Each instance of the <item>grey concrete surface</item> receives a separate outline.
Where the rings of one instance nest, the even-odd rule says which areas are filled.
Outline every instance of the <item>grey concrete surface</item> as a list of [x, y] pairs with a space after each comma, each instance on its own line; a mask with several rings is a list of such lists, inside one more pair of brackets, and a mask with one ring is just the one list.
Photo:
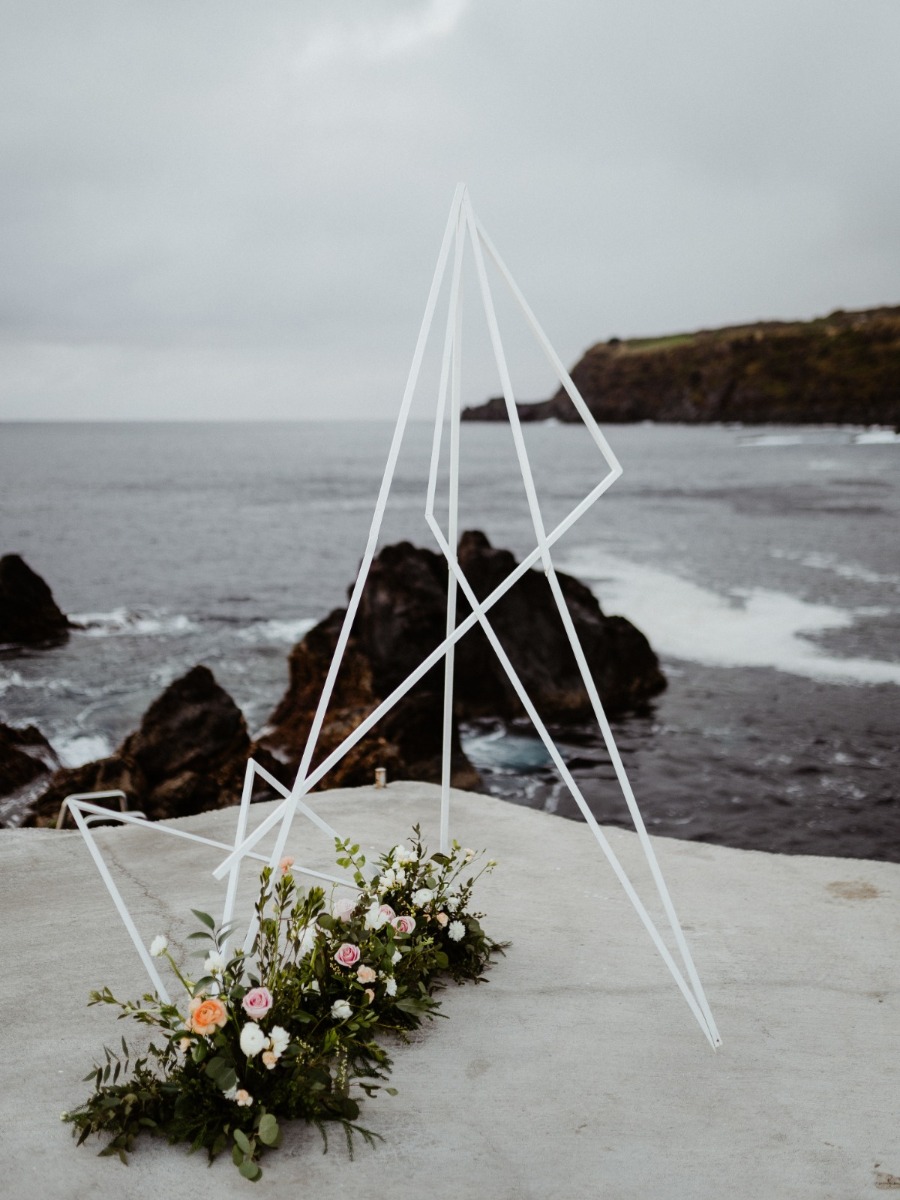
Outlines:
[[[32, 829], [0, 833], [3, 910], [3, 1085], [0, 1091], [0, 1192], [4, 1197], [107, 1198], [274, 1196], [527, 1200], [719, 1200], [722, 1196], [761, 1200], [852, 1200], [900, 1193], [900, 999], [897, 978], [900, 866], [868, 861], [778, 856], [661, 839], [655, 845], [725, 1044], [716, 1054], [705, 1040], [586, 827], [474, 794], [454, 793], [453, 832], [463, 844], [485, 849], [501, 863], [479, 892], [489, 931], [513, 944], [485, 984], [445, 992], [446, 1015], [396, 1051], [393, 1081], [400, 1094], [365, 1102], [364, 1123], [386, 1139], [374, 1152], [361, 1144], [352, 1162], [338, 1136], [324, 1157], [316, 1131], [295, 1125], [281, 1150], [267, 1156], [261, 1183], [245, 1183], [225, 1158], [208, 1168], [204, 1157], [148, 1139], [127, 1165], [96, 1157], [98, 1142], [78, 1148], [58, 1115], [87, 1094], [81, 1079], [103, 1047], [128, 1031], [109, 1009], [85, 1008], [88, 990], [106, 983], [123, 997], [145, 991], [146, 977], [79, 835]], [[146, 940], [163, 931], [177, 944], [193, 927], [189, 907], [214, 908], [222, 892], [209, 873], [219, 854], [140, 829], [97, 831]], [[354, 789], [318, 795], [314, 803], [337, 829], [379, 851], [402, 839], [418, 819], [431, 847], [437, 844], [438, 792], [425, 784], [391, 784], [386, 791]], [[289, 848], [305, 865], [327, 867], [332, 852], [325, 836], [298, 818]], [[609, 837], [646, 900], [649, 882], [635, 835], [612, 828]], [[232, 836], [234, 810], [188, 818], [184, 825], [226, 840]], [[249, 870], [243, 893], [255, 889]]]

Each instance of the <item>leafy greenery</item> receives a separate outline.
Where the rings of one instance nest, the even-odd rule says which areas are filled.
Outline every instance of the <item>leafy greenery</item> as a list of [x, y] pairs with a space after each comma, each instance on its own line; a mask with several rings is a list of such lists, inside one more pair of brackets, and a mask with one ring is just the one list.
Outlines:
[[89, 1003], [118, 1007], [120, 1016], [151, 1028], [155, 1039], [137, 1056], [122, 1038], [120, 1052], [105, 1048], [103, 1061], [84, 1078], [95, 1086], [87, 1101], [64, 1116], [80, 1145], [92, 1134], [110, 1135], [101, 1156], [116, 1155], [123, 1161], [143, 1132], [206, 1150], [211, 1161], [228, 1148], [242, 1177], [258, 1180], [262, 1153], [280, 1145], [282, 1121], [301, 1119], [316, 1125], [326, 1142], [326, 1123], [340, 1124], [352, 1154], [354, 1133], [373, 1146], [376, 1135], [359, 1124], [359, 1093], [373, 1097], [385, 1084], [392, 1064], [378, 1037], [389, 1031], [403, 1035], [439, 1010], [434, 993], [447, 979], [481, 982], [492, 956], [504, 947], [487, 936], [470, 905], [476, 880], [495, 863], [473, 872], [474, 853], [454, 843], [450, 854], [428, 854], [416, 826], [409, 847], [397, 846], [379, 858], [372, 876], [358, 845], [337, 840], [337, 863], [352, 872], [354, 893], [328, 901], [322, 887], [299, 888], [287, 859], [278, 871], [264, 868], [254, 914], [255, 936], [250, 955], [228, 949], [231, 928], [218, 928], [210, 914], [192, 909], [201, 927], [190, 939], [206, 943], [203, 974], [194, 981], [182, 972], [162, 937], [155, 939], [150, 952], [165, 957], [186, 993], [187, 1009], [148, 993], [137, 1001], [119, 1001], [107, 987], [91, 993]]

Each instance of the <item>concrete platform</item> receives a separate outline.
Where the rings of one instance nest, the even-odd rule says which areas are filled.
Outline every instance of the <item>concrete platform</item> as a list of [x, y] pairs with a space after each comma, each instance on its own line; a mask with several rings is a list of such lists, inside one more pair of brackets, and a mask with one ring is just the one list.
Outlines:
[[[852, 1200], [900, 1193], [900, 994], [896, 967], [900, 928], [900, 866], [869, 861], [777, 856], [660, 839], [655, 846], [725, 1044], [711, 1050], [586, 827], [475, 794], [455, 793], [452, 829], [463, 844], [485, 849], [501, 863], [479, 892], [489, 931], [514, 943], [484, 986], [448, 990], [441, 1019], [396, 1052], [393, 1082], [400, 1094], [365, 1103], [362, 1121], [386, 1139], [375, 1152], [362, 1145], [351, 1162], [338, 1135], [325, 1157], [316, 1131], [297, 1126], [264, 1162], [263, 1180], [252, 1186], [224, 1158], [208, 1169], [204, 1157], [148, 1140], [125, 1165], [95, 1156], [99, 1142], [78, 1148], [58, 1114], [87, 1095], [81, 1079], [103, 1047], [138, 1027], [114, 1020], [112, 1010], [84, 1007], [90, 989], [107, 983], [121, 997], [143, 993], [147, 980], [79, 834], [17, 829], [0, 834], [3, 911], [3, 1086], [0, 1092], [0, 1196], [134, 1200], [153, 1197], [274, 1195], [446, 1200], [719, 1200], [724, 1196], [761, 1200]], [[148, 942], [159, 931], [176, 943], [194, 928], [189, 907], [216, 909], [222, 891], [208, 873], [220, 855], [140, 829], [109, 829], [96, 834], [120, 871], [122, 889]], [[336, 828], [378, 851], [400, 841], [418, 819], [431, 846], [437, 845], [438, 789], [410, 783], [320, 794], [315, 805]], [[298, 818], [289, 849], [308, 865], [328, 868], [331, 848], [323, 835]], [[635, 835], [613, 829], [608, 835], [655, 916], [647, 874]], [[233, 835], [233, 810], [187, 819], [183, 825], [226, 841]]]

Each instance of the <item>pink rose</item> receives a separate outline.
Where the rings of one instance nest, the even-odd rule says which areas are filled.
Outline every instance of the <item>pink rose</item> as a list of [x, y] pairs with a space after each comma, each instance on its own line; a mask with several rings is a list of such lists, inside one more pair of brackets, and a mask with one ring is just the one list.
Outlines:
[[247, 992], [242, 1001], [242, 1005], [245, 1012], [251, 1019], [258, 1021], [264, 1017], [272, 1007], [273, 999], [269, 989], [265, 987], [256, 987]]
[[360, 960], [360, 951], [358, 947], [350, 943], [342, 943], [334, 955], [334, 959], [340, 966], [352, 967]]
[[396, 914], [394, 909], [389, 904], [382, 904], [379, 908], [379, 912], [389, 921], [393, 921]]
[[374, 982], [377, 978], [376, 971], [367, 965], [361, 965], [357, 971], [357, 979], [363, 984], [369, 984]]
[[391, 923], [394, 928], [398, 933], [405, 934], [410, 934], [414, 931], [416, 924], [415, 919], [411, 916], [402, 915], [394, 917]]

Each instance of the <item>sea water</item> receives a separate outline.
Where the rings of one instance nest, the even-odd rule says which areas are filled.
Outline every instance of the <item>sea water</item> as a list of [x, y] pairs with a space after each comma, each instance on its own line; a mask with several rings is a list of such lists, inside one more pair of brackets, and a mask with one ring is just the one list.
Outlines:
[[[886, 430], [638, 425], [605, 430], [625, 473], [554, 548], [554, 561], [592, 587], [605, 612], [623, 614], [643, 630], [660, 656], [670, 686], [645, 712], [613, 722], [616, 740], [650, 832], [766, 849], [900, 860], [900, 801], [896, 784], [900, 735], [900, 521], [900, 438]], [[393, 429], [391, 422], [176, 424], [8, 424], [0, 426], [0, 553], [18, 552], [49, 584], [60, 607], [82, 626], [62, 648], [0, 655], [0, 720], [38, 725], [69, 766], [96, 758], [118, 744], [164, 687], [199, 661], [208, 665], [244, 711], [252, 731], [262, 726], [287, 684], [287, 652], [311, 625], [345, 601], [365, 546]], [[521, 558], [536, 542], [508, 425], [472, 424], [461, 427], [460, 529], [477, 528]], [[466, 747], [490, 790], [512, 801], [575, 817], [578, 811], [527, 722], [508, 727], [487, 720], [464, 729]], [[546, 528], [552, 528], [608, 470], [582, 426], [526, 425], [525, 438]], [[423, 514], [432, 432], [424, 423], [409, 424], [380, 539], [433, 545]], [[562, 736], [566, 760], [600, 820], [629, 824], [603, 742], [589, 725]], [[446, 477], [442, 471], [436, 513], [446, 521]]]

